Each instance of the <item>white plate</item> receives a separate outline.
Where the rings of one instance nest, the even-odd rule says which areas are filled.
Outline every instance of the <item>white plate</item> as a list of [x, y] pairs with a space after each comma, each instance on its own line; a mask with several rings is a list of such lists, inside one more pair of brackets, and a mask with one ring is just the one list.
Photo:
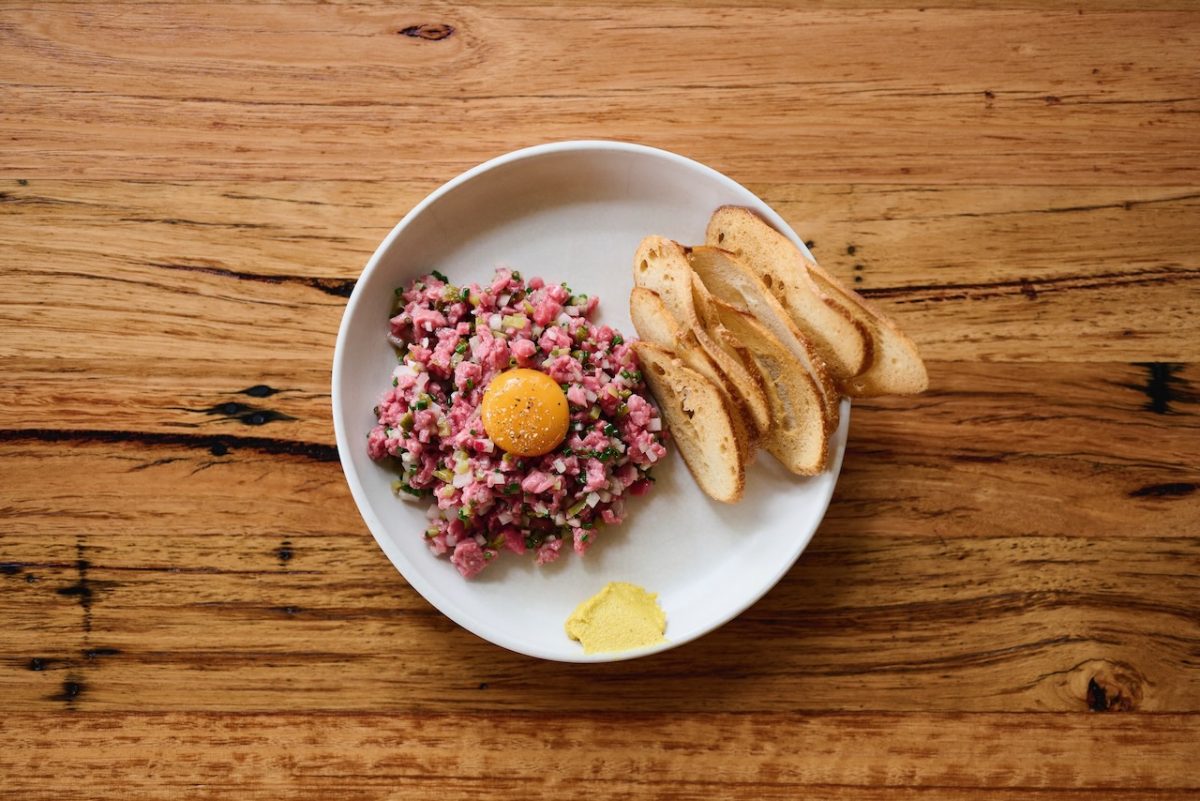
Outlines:
[[[368, 459], [365, 439], [374, 421], [371, 410], [387, 387], [396, 356], [384, 336], [394, 288], [435, 268], [457, 283], [486, 282], [500, 264], [601, 297], [598, 319], [634, 336], [627, 309], [635, 247], [648, 234], [661, 234], [685, 243], [702, 243], [710, 212], [724, 203], [754, 207], [803, 249], [803, 243], [779, 216], [748, 190], [714, 170], [678, 155], [643, 146], [605, 141], [575, 141], [518, 150], [471, 169], [430, 194], [397, 225], [370, 259], [345, 309], [334, 357], [332, 396], [337, 445], [347, 480], [360, 512], [384, 552], [413, 588], [454, 621], [481, 637], [516, 652], [551, 660], [597, 662], [642, 656], [685, 643], [732, 619], [766, 593], [791, 567], [813, 535], [830, 501], [843, 453], [850, 408], [844, 404], [828, 473], [809, 479], [796, 479], [763, 453], [749, 471], [745, 499], [733, 507], [713, 502], [701, 493], [675, 450], [653, 471], [658, 483], [648, 495], [630, 499], [625, 523], [599, 529], [596, 543], [583, 559], [566, 552], [557, 562], [539, 569], [530, 558], [505, 552], [474, 581], [463, 580], [447, 559], [434, 557], [424, 544], [424, 505], [401, 501], [391, 492], [392, 473]], [[613, 580], [634, 582], [657, 594], [668, 619], [665, 645], [617, 654], [586, 655], [562, 630], [574, 607]]]

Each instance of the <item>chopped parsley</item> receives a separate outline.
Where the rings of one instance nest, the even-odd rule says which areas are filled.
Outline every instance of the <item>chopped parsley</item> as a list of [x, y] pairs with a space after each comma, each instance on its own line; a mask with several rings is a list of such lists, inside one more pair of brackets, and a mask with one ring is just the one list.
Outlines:
[[603, 462], [619, 457], [620, 453], [616, 448], [610, 446], [596, 454], [596, 458]]

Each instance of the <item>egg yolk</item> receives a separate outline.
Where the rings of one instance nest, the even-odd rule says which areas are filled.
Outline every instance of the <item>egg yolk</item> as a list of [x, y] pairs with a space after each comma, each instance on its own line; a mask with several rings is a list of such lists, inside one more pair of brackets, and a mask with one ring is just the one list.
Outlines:
[[490, 383], [482, 398], [481, 413], [484, 429], [494, 443], [508, 453], [518, 456], [540, 456], [552, 450], [565, 438], [569, 424], [569, 413], [567, 400], [560, 386], [546, 374], [533, 369], [512, 369], [497, 375]]

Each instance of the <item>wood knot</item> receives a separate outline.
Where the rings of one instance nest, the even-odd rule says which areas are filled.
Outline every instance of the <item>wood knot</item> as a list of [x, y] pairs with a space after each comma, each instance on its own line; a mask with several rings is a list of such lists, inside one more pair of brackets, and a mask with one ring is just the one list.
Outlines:
[[1074, 667], [1068, 675], [1070, 694], [1093, 712], [1127, 712], [1142, 708], [1143, 692], [1146, 681], [1137, 669], [1127, 663], [1104, 660], [1091, 660]]
[[442, 23], [425, 23], [411, 26], [398, 30], [397, 34], [409, 37], [433, 41], [439, 41], [449, 37], [456, 31], [453, 26]]

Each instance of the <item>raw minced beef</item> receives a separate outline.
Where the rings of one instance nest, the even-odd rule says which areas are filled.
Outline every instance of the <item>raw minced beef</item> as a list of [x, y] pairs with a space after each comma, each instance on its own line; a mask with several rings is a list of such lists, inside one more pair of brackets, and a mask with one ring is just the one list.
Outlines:
[[[665, 455], [666, 432], [640, 373], [636, 353], [615, 329], [589, 321], [599, 299], [575, 294], [564, 284], [550, 284], [501, 268], [489, 285], [454, 286], [436, 271], [399, 290], [387, 337], [397, 347], [400, 363], [393, 372], [392, 385], [374, 411], [378, 421], [367, 438], [370, 458], [390, 462], [400, 475], [394, 485], [398, 494], [413, 500], [432, 497], [425, 536], [434, 554], [447, 554], [463, 577], [474, 577], [505, 549], [521, 554], [531, 550], [540, 565], [558, 558], [565, 542], [581, 555], [593, 544], [598, 525], [622, 522], [625, 493], [642, 494], [650, 485], [649, 469]], [[539, 369], [560, 384], [568, 401], [570, 420], [567, 436], [559, 446], [543, 456], [521, 458], [502, 452], [486, 434], [479, 413], [484, 390], [493, 377], [514, 367]]]

